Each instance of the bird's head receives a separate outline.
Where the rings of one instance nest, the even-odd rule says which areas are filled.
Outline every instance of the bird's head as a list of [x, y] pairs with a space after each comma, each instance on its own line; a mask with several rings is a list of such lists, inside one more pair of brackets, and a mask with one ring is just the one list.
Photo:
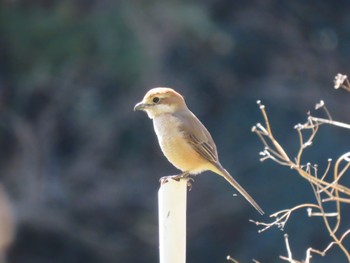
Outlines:
[[142, 110], [147, 112], [148, 116], [152, 119], [157, 116], [161, 114], [168, 113], [173, 113], [179, 110], [187, 108], [183, 97], [173, 89], [169, 88], [161, 87], [157, 87], [159, 88], [154, 88], [148, 91], [145, 95], [142, 101], [135, 105], [134, 110]]

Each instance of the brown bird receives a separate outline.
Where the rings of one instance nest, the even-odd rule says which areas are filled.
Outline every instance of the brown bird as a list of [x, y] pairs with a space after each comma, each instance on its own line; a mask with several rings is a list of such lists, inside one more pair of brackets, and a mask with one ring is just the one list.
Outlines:
[[183, 97], [173, 89], [160, 87], [149, 90], [144, 97], [143, 100], [135, 105], [134, 110], [144, 110], [153, 121], [154, 128], [162, 151], [169, 162], [183, 172], [174, 178], [188, 177], [190, 175], [195, 175], [208, 170], [222, 176], [248, 200], [251, 204], [260, 214], [264, 214], [263, 210], [235, 179], [223, 168], [219, 161], [216, 146], [210, 134], [206, 128], [200, 121], [188, 108]]

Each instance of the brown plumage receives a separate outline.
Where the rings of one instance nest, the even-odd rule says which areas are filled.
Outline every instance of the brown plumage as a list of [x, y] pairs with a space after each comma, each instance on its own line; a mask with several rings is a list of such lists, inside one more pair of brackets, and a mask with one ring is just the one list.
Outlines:
[[134, 110], [144, 110], [153, 121], [155, 131], [157, 135], [160, 146], [166, 158], [177, 168], [185, 174], [198, 174], [204, 171], [210, 170], [222, 176], [246, 198], [255, 208], [260, 214], [264, 213], [260, 207], [248, 193], [244, 189], [220, 164], [217, 151], [216, 146], [210, 134], [204, 125], [199, 120], [187, 107], [183, 97], [173, 89], [167, 88], [154, 88], [147, 92], [143, 99], [140, 103], [136, 104]]

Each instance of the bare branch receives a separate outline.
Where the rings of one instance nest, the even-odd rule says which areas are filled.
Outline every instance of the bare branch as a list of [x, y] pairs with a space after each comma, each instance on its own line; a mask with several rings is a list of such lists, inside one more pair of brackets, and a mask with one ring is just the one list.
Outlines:
[[[285, 242], [287, 250], [287, 256], [280, 256], [281, 259], [292, 263], [310, 262], [313, 254], [324, 256], [335, 245], [341, 249], [350, 263], [350, 256], [349, 249], [344, 246], [343, 240], [350, 235], [350, 228], [341, 234], [338, 230], [342, 229], [341, 204], [346, 204], [350, 203], [350, 188], [342, 183], [342, 178], [350, 172], [350, 152], [345, 153], [336, 160], [332, 170], [332, 159], [329, 159], [325, 170], [319, 178], [318, 171], [318, 165], [309, 163], [302, 164], [302, 157], [305, 149], [313, 145], [313, 141], [319, 129], [320, 125], [325, 124], [335, 126], [341, 128], [350, 129], [350, 124], [345, 123], [333, 120], [323, 100], [316, 105], [316, 110], [322, 109], [326, 112], [327, 119], [315, 117], [308, 113], [308, 117], [306, 123], [302, 124], [298, 124], [294, 127], [298, 134], [300, 147], [295, 158], [291, 160], [280, 144], [275, 138], [272, 131], [265, 106], [260, 101], [256, 101], [264, 118], [265, 126], [259, 123], [252, 128], [252, 132], [256, 133], [261, 140], [264, 146], [264, 150], [260, 153], [260, 160], [264, 161], [269, 159], [281, 165], [289, 167], [297, 172], [297, 174], [309, 182], [316, 199], [316, 203], [307, 203], [298, 205], [290, 209], [281, 210], [269, 216], [275, 219], [271, 222], [261, 222], [249, 220], [255, 224], [262, 227], [259, 231], [260, 233], [274, 226], [283, 230], [294, 211], [306, 208], [308, 217], [321, 217], [328, 232], [332, 240], [324, 250], [315, 249], [311, 247], [306, 250], [306, 255], [305, 260], [301, 261], [293, 259], [292, 252], [289, 243], [287, 233], [285, 236]], [[342, 88], [350, 92], [350, 83], [346, 75], [338, 74], [335, 79], [335, 89]], [[333, 202], [336, 208], [332, 211], [326, 211], [324, 205], [327, 202]], [[330, 221], [331, 218], [337, 218], [332, 220]]]

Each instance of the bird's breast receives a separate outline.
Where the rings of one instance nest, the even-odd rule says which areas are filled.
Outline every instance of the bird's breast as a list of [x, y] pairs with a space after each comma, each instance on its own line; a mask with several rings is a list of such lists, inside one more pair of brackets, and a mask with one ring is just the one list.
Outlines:
[[165, 155], [171, 154], [176, 151], [180, 147], [175, 147], [182, 144], [185, 139], [183, 133], [179, 129], [180, 124], [178, 119], [170, 114], [165, 114], [160, 116], [159, 116], [153, 120], [155, 132], [158, 138], [159, 143]]
[[198, 173], [202, 171], [207, 170], [202, 166], [206, 164], [201, 156], [194, 150], [192, 146], [188, 143], [187, 138], [179, 128], [180, 124], [181, 124], [179, 119], [170, 114], [164, 114], [153, 119], [154, 128], [161, 148], [165, 156], [174, 166], [180, 170], [184, 171], [188, 171], [194, 173]]

